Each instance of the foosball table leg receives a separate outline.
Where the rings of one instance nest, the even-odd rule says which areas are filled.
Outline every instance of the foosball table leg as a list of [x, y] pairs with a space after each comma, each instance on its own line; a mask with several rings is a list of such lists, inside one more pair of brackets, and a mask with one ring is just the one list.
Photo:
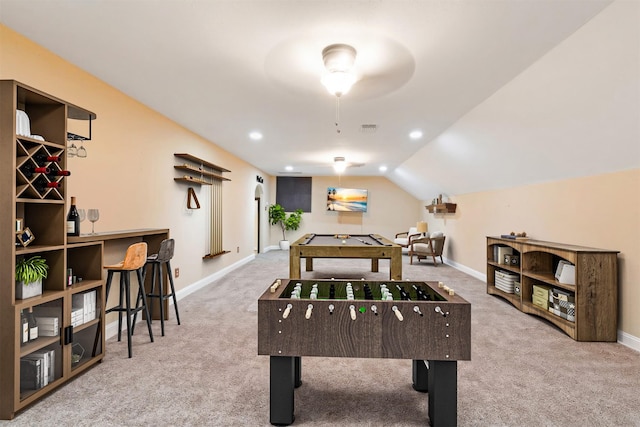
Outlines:
[[428, 365], [428, 411], [431, 427], [445, 426], [457, 426], [457, 361], [451, 361], [429, 360]]
[[294, 357], [290, 356], [270, 356], [270, 423], [273, 425], [289, 425], [293, 423], [294, 419], [294, 389], [296, 372]]
[[415, 390], [424, 393], [428, 392], [428, 369], [424, 360], [412, 360], [412, 385]]
[[295, 388], [296, 388], [300, 387], [302, 383], [301, 376], [301, 358], [300, 356], [296, 356], [295, 358], [294, 356], [294, 384]]

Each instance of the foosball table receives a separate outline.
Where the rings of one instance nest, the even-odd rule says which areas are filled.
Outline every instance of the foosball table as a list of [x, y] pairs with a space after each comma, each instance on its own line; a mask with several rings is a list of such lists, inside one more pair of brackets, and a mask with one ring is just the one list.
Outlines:
[[294, 422], [294, 389], [301, 385], [301, 356], [412, 359], [412, 377], [414, 390], [428, 393], [428, 415], [431, 426], [457, 425], [457, 360], [470, 360], [471, 316], [470, 304], [441, 282], [316, 280], [276, 279], [258, 300], [258, 355], [270, 355], [270, 423], [276, 425], [288, 425]]

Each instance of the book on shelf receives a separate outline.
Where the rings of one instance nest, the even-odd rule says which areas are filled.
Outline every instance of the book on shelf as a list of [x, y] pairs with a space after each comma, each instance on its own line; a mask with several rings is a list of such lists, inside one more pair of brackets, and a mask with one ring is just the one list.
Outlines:
[[32, 358], [24, 357], [20, 359], [20, 386], [21, 390], [35, 390], [42, 388], [43, 360], [39, 358]]
[[21, 369], [20, 373], [21, 381], [21, 388], [27, 390], [35, 390], [43, 387], [54, 381], [55, 377], [55, 350], [42, 350], [33, 352], [21, 358]]

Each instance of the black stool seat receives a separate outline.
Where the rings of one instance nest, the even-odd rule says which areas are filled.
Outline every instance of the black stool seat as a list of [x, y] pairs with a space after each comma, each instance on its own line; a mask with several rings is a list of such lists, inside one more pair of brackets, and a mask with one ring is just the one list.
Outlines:
[[[161, 335], [165, 336], [164, 327], [164, 321], [165, 317], [164, 302], [170, 298], [172, 298], [176, 316], [177, 324], [180, 325], [180, 320], [175, 289], [170, 262], [173, 257], [175, 243], [174, 239], [164, 239], [161, 243], [158, 253], [150, 255], [146, 258], [144, 269], [143, 277], [146, 276], [147, 267], [151, 267], [151, 288], [150, 292], [146, 294], [146, 298], [155, 298], [159, 300], [161, 328]], [[162, 265], [164, 265], [169, 280], [170, 288], [170, 292], [165, 294], [164, 291], [164, 283]], [[141, 302], [141, 298], [139, 294], [136, 306]], [[153, 304], [151, 303], [150, 312], [153, 316]]]
[[[132, 245], [128, 248], [123, 261], [117, 264], [104, 266], [107, 272], [106, 294], [108, 298], [114, 273], [120, 273], [120, 283], [119, 304], [104, 311], [105, 313], [118, 312], [118, 341], [121, 341], [122, 321], [122, 314], [126, 313], [128, 346], [128, 354], [130, 359], [132, 356], [132, 339], [133, 329], [131, 316], [134, 315], [134, 322], [138, 311], [144, 310], [146, 316], [148, 329], [151, 342], [154, 342], [147, 303], [145, 295], [144, 280], [142, 270], [146, 262], [147, 254], [147, 245], [144, 241]], [[135, 270], [138, 281], [138, 294], [135, 308], [131, 304], [130, 287], [130, 273]]]

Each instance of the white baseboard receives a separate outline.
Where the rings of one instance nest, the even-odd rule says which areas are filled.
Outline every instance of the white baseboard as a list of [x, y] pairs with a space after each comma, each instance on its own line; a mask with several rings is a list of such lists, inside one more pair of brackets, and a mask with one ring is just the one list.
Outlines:
[[625, 332], [618, 330], [618, 341], [619, 343], [628, 347], [640, 353], [640, 338], [634, 336]]
[[481, 273], [466, 266], [455, 262], [447, 258], [443, 257], [444, 263], [453, 267], [460, 271], [486, 283], [486, 273]]
[[273, 250], [280, 250], [280, 249], [279, 245], [271, 245], [273, 246], [268, 246], [264, 248], [264, 251], [265, 253], [270, 251]]
[[[223, 277], [227, 274], [236, 269], [255, 259], [255, 254], [253, 254], [211, 275], [199, 280], [192, 284], [176, 292], [176, 296], [177, 300], [181, 300], [181, 299]], [[116, 320], [107, 324], [105, 330], [105, 338], [108, 339], [117, 335], [118, 329], [118, 322]], [[142, 322], [142, 316], [138, 316], [136, 324]], [[126, 330], [126, 320], [123, 320], [123, 330]], [[168, 300], [170, 306], [173, 305], [172, 299]]]

